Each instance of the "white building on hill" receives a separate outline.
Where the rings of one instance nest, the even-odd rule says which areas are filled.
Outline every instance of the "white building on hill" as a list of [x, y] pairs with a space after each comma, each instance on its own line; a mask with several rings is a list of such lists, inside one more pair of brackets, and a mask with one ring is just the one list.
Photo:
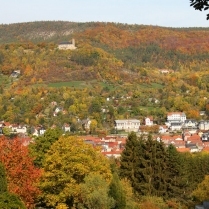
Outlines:
[[140, 121], [136, 119], [126, 119], [122, 120], [115, 120], [115, 129], [118, 130], [123, 130], [127, 132], [131, 132], [132, 131], [137, 132], [139, 131]]
[[63, 50], [74, 50], [78, 47], [75, 46], [75, 39], [72, 39], [72, 42], [69, 42], [67, 41], [59, 43], [58, 48], [58, 49]]

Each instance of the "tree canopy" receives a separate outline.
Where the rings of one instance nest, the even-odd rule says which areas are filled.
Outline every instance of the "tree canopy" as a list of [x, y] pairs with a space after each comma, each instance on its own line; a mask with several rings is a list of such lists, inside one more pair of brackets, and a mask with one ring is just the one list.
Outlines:
[[[209, 2], [208, 4], [209, 0], [190, 0], [190, 4], [191, 2], [190, 6], [192, 6], [196, 9], [194, 10], [200, 10], [200, 11], [204, 10], [208, 10], [209, 8]], [[209, 20], [209, 14], [207, 14], [207, 20]]]
[[44, 172], [42, 177], [41, 186], [40, 186], [43, 192], [43, 197], [49, 206], [55, 206], [61, 203], [65, 203], [71, 207], [79, 202], [80, 190], [80, 184], [84, 183], [84, 178], [91, 173], [100, 174], [104, 180], [105, 179], [108, 184], [110, 183], [112, 177], [108, 161], [99, 151], [90, 145], [86, 144], [82, 139], [75, 136], [62, 136], [52, 145], [50, 149], [46, 155], [46, 159], [44, 165]]
[[24, 202], [28, 209], [29, 208], [33, 208], [35, 198], [39, 195], [40, 191], [37, 186], [38, 181], [39, 183], [39, 178], [42, 172], [33, 165], [33, 160], [29, 155], [28, 151], [28, 147], [23, 146], [20, 138], [18, 138], [11, 140], [1, 137], [0, 140], [0, 161], [4, 166], [7, 174], [8, 190], [10, 192], [19, 195], [20, 197]]
[[7, 189], [7, 184], [6, 173], [4, 167], [2, 163], [0, 163], [0, 208], [5, 209], [9, 208], [16, 209], [26, 209], [26, 208], [24, 204], [17, 195], [10, 193]]

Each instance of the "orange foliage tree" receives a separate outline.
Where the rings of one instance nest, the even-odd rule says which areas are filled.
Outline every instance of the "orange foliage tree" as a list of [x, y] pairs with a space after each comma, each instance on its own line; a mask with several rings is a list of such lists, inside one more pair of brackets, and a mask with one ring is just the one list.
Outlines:
[[35, 167], [33, 163], [33, 159], [29, 155], [28, 149], [25, 145], [24, 147], [21, 138], [17, 138], [10, 140], [4, 137], [0, 137], [0, 162], [2, 162], [5, 167], [7, 175], [8, 186], [8, 190], [13, 193], [17, 194], [22, 200], [28, 208], [33, 208], [35, 198], [40, 194], [40, 190], [38, 189], [37, 184], [41, 175], [41, 170]]

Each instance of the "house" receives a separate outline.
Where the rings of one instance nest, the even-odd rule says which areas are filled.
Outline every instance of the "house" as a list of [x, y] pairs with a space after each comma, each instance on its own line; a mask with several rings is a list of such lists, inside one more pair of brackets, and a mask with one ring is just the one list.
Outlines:
[[63, 109], [62, 107], [56, 107], [54, 111], [53, 116], [57, 116], [58, 113], [64, 110]]
[[20, 70], [14, 70], [11, 74], [10, 76], [13, 78], [18, 78], [20, 75]]
[[200, 111], [199, 115], [200, 113], [200, 116], [205, 116], [206, 115], [205, 111]]
[[188, 119], [184, 121], [183, 128], [186, 129], [197, 129], [197, 125], [198, 125], [197, 121], [193, 119]]
[[106, 152], [102, 152], [103, 155], [109, 158], [120, 158], [121, 156], [122, 150], [117, 150], [119, 151], [112, 151]]
[[181, 112], [169, 112], [167, 115], [167, 122], [171, 123], [174, 122], [181, 123], [179, 122], [184, 123], [186, 121], [186, 117], [185, 113]]
[[13, 124], [11, 126], [11, 131], [14, 133], [20, 134], [18, 133], [25, 133], [23, 134], [27, 133], [27, 127], [25, 125]]
[[153, 124], [153, 117], [151, 116], [147, 117], [145, 119], [145, 126], [152, 126]]
[[115, 128], [117, 131], [122, 130], [124, 130], [126, 132], [130, 132], [132, 131], [137, 132], [139, 131], [140, 121], [141, 120], [133, 119], [126, 119], [122, 120], [115, 120]]
[[84, 130], [90, 130], [90, 127], [91, 121], [88, 117], [87, 119], [81, 120], [81, 124]]
[[201, 152], [200, 151], [197, 145], [193, 143], [187, 143], [186, 146], [186, 148], [189, 148], [191, 153], [197, 152]]
[[168, 131], [168, 127], [165, 125], [160, 125], [159, 128], [159, 133], [161, 133], [162, 134], [167, 132]]
[[66, 123], [65, 123], [62, 128], [64, 132], [70, 132], [70, 125]]
[[159, 69], [159, 72], [163, 74], [173, 73], [174, 71], [173, 70], [165, 69]]
[[0, 135], [4, 134], [3, 133], [3, 128], [6, 126], [4, 121], [0, 121]]
[[182, 128], [182, 123], [180, 122], [172, 122], [170, 125], [169, 129], [172, 131], [180, 131]]
[[44, 127], [40, 126], [39, 127], [35, 127], [32, 133], [33, 136], [39, 136], [44, 134], [46, 130]]
[[209, 121], [200, 121], [198, 125], [198, 127], [199, 129], [204, 131], [205, 129], [205, 131], [208, 130], [209, 130]]
[[177, 148], [185, 148], [185, 142], [184, 142], [182, 137], [179, 135], [172, 136], [168, 135], [162, 135], [160, 141], [162, 141], [165, 145], [166, 146], [172, 145], [176, 147]]
[[78, 47], [75, 46], [75, 39], [71, 39], [73, 40], [71, 42], [67, 41], [66, 41], [59, 43], [58, 48], [58, 49], [63, 50], [74, 50]]
[[181, 112], [169, 112], [167, 115], [167, 120], [166, 124], [170, 129], [172, 131], [177, 131], [182, 129], [183, 125], [186, 120], [186, 116], [185, 113]]
[[186, 141], [188, 142], [186, 143], [195, 143], [196, 144], [202, 142], [201, 138], [198, 134], [194, 134], [192, 135], [189, 137], [188, 137]]
[[204, 141], [209, 141], [209, 133], [207, 132], [208, 133], [203, 133], [201, 137], [201, 140]]

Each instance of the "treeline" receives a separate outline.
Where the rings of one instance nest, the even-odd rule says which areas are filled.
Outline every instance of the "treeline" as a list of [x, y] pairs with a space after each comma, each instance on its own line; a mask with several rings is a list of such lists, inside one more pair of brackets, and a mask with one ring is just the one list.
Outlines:
[[[141, 67], [141, 68], [145, 68], [147, 67], [151, 68], [166, 69], [170, 69], [176, 71], [180, 71], [181, 67], [187, 65], [187, 69], [198, 72], [198, 71], [202, 71], [207, 68], [208, 60], [207, 62], [208, 53], [188, 54], [183, 53], [176, 50], [168, 50], [159, 46], [160, 45], [153, 43], [152, 43], [145, 45], [141, 45], [138, 47], [129, 47], [124, 49], [120, 49], [113, 51], [116, 57], [120, 59], [124, 62], [126, 66], [134, 70], [135, 69], [136, 70]], [[192, 65], [196, 62], [196, 66]]]
[[74, 22], [58, 21], [43, 21], [37, 22], [39, 21], [35, 22], [20, 23], [10, 24], [4, 24], [0, 25], [0, 34], [1, 38], [0, 43], [3, 44], [8, 43], [6, 44], [17, 43], [27, 41], [31, 41], [36, 43], [41, 42], [58, 42], [58, 43], [64, 40], [68, 40], [72, 37], [72, 33], [83, 31], [86, 27], [90, 27], [92, 23], [78, 23]]
[[151, 135], [145, 136], [137, 137], [135, 133], [131, 133], [128, 138], [124, 151], [123, 151], [120, 163], [120, 177], [129, 179], [134, 190], [137, 196], [153, 196], [162, 197], [166, 201], [173, 201], [180, 204], [177, 208], [186, 207], [190, 208], [195, 201], [200, 202], [207, 199], [207, 195], [203, 195], [205, 188], [197, 187], [202, 181], [208, 189], [208, 183], [204, 179], [209, 173], [209, 166], [208, 168], [209, 157], [208, 153], [197, 153], [193, 154], [189, 153], [179, 153], [173, 145], [169, 145], [169, 147], [165, 147], [163, 143], [152, 139]]
[[174, 146], [165, 147], [163, 143], [153, 140], [151, 136], [145, 136], [137, 137], [135, 133], [130, 133], [120, 159], [108, 159], [102, 155], [99, 147], [95, 148], [91, 144], [85, 143], [81, 137], [69, 135], [64, 135], [60, 129], [48, 129], [43, 135], [36, 138], [27, 146], [23, 146], [25, 138], [14, 138], [13, 140], [1, 137], [0, 142], [0, 206], [3, 208], [8, 208], [17, 207], [22, 209], [29, 208], [36, 208], [40, 207], [61, 209], [74, 208], [98, 209], [102, 208], [111, 209], [145, 209], [149, 208], [164, 209], [194, 208], [195, 204], [199, 204], [204, 200], [209, 198], [207, 191], [209, 185], [208, 181], [209, 167], [208, 169], [209, 157], [209, 153], [179, 153]]

